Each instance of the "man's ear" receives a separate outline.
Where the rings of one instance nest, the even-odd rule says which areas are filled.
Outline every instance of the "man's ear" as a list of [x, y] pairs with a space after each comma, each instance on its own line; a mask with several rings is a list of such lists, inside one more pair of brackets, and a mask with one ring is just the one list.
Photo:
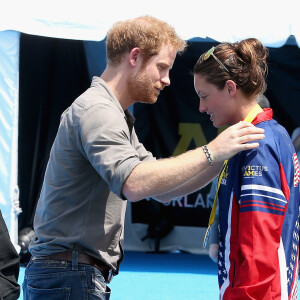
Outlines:
[[237, 89], [236, 83], [235, 82], [231, 80], [227, 80], [225, 86], [226, 84], [226, 88], [230, 96], [235, 96]]
[[140, 48], [137, 47], [133, 48], [130, 52], [129, 59], [132, 66], [135, 66], [137, 63], [138, 58], [140, 54], [141, 53]]

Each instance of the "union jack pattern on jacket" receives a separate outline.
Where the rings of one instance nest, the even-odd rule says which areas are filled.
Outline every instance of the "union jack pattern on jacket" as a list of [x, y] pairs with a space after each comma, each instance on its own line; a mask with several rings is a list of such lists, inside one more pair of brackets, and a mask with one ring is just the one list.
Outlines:
[[218, 275], [220, 290], [220, 299], [233, 300], [254, 299], [258, 300], [281, 299], [297, 299], [298, 285], [299, 214], [299, 183], [300, 179], [298, 162], [293, 145], [287, 131], [272, 118], [273, 113], [271, 109], [264, 109], [252, 123], [265, 130], [265, 139], [259, 142], [259, 148], [239, 153], [230, 159], [224, 173], [219, 192], [220, 240], [218, 267]]

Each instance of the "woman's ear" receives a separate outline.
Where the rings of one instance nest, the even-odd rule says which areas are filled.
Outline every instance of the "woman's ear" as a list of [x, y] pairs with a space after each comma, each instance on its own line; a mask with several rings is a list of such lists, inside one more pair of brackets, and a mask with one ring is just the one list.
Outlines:
[[236, 84], [235, 82], [231, 80], [227, 80], [225, 86], [226, 84], [226, 88], [229, 94], [229, 95], [234, 96], [235, 96], [237, 89]]
[[140, 48], [136, 47], [134, 48], [130, 51], [129, 58], [131, 65], [135, 66], [137, 64], [137, 60], [140, 53]]

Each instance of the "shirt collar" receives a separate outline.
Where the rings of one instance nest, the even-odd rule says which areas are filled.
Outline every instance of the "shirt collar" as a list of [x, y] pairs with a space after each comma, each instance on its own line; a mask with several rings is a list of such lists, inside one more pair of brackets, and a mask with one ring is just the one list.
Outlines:
[[125, 114], [124, 111], [121, 106], [120, 102], [118, 100], [109, 88], [105, 81], [101, 78], [97, 76], [94, 76], [92, 79], [91, 87], [98, 87], [100, 86], [106, 90], [109, 95], [111, 99], [118, 108], [123, 114]]
[[252, 124], [255, 125], [264, 121], [268, 121], [272, 119], [273, 117], [273, 110], [270, 108], [266, 108], [262, 110], [264, 111], [260, 113], [259, 113], [253, 121]]
[[135, 122], [135, 119], [129, 109], [127, 109], [124, 111], [119, 101], [118, 100], [109, 88], [105, 81], [101, 78], [97, 76], [94, 76], [92, 80], [91, 87], [95, 87], [100, 86], [104, 88], [110, 96], [110, 97], [113, 102], [123, 114], [131, 133]]

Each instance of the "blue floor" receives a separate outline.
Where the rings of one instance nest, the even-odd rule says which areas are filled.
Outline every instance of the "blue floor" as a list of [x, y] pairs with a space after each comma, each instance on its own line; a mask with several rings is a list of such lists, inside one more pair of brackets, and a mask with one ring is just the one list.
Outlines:
[[[120, 270], [120, 274], [114, 278], [110, 284], [112, 291], [110, 300], [192, 300], [206, 299], [213, 300], [218, 299], [217, 265], [210, 260], [208, 256], [204, 255], [196, 255], [179, 253], [165, 254], [154, 254], [139, 252], [126, 252], [125, 257]], [[21, 268], [19, 283], [23, 283], [24, 273], [24, 268]], [[22, 294], [19, 299], [23, 299]]]

